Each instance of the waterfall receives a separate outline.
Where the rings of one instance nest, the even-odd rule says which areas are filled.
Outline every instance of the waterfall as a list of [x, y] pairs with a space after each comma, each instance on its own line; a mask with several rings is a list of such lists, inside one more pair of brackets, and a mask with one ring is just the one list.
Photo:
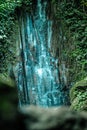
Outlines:
[[61, 91], [61, 84], [59, 78], [58, 59], [56, 59], [53, 55], [51, 51], [52, 37], [52, 28], [53, 22], [47, 16], [46, 12], [47, 6], [47, 2], [45, 1], [41, 2], [41, 0], [38, 0], [37, 3], [36, 9], [34, 14], [27, 14], [29, 13], [23, 14], [20, 18], [20, 23], [19, 21], [20, 27], [19, 41], [20, 43], [20, 59], [18, 65], [18, 73], [17, 71], [18, 76], [16, 77], [18, 77], [17, 84], [18, 82], [19, 99], [19, 103], [20, 105], [27, 104], [31, 104], [40, 105], [44, 107], [54, 106], [58, 106], [63, 105], [65, 101], [64, 92]]

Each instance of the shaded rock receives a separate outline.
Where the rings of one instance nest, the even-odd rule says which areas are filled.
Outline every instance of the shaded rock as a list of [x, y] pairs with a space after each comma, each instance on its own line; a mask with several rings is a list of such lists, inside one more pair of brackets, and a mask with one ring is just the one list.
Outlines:
[[20, 125], [17, 125], [18, 120], [17, 117], [19, 115], [17, 111], [18, 105], [18, 98], [17, 89], [15, 81], [11, 79], [8, 75], [4, 73], [3, 75], [1, 72], [0, 77], [0, 130], [10, 130], [8, 129], [14, 130], [18, 130], [18, 129]]
[[24, 106], [26, 107], [22, 107], [20, 111], [19, 109], [14, 117], [14, 119], [5, 119], [4, 117], [4, 120], [0, 120], [0, 129], [3, 130], [10, 130], [8, 129], [15, 130], [86, 130], [87, 128], [87, 113], [85, 112], [81, 112], [77, 113], [79, 112], [70, 111], [69, 108], [62, 107], [56, 108], [42, 108], [34, 106]]
[[68, 110], [70, 109], [66, 107], [52, 108], [42, 108], [33, 106], [27, 107], [29, 106], [21, 108], [21, 112], [26, 118], [25, 117], [24, 121], [26, 128], [26, 130], [59, 130], [57, 129], [62, 130], [86, 130], [87, 128], [87, 113], [85, 112], [79, 113], [72, 111]]
[[4, 74], [0, 74], [0, 118], [3, 119], [10, 119], [14, 118], [15, 113], [16, 114], [18, 103], [17, 88], [14, 80], [11, 79], [8, 75]]

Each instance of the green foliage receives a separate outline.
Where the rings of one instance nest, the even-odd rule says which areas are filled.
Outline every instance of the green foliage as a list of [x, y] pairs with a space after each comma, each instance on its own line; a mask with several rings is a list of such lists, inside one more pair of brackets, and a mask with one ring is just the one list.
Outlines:
[[78, 82], [71, 88], [70, 93], [71, 105], [71, 109], [78, 110], [86, 110], [87, 112], [87, 76], [86, 78]]
[[[63, 1], [52, 0], [52, 1], [56, 6], [56, 15], [57, 20], [61, 22], [64, 30], [63, 35], [65, 35], [66, 39], [65, 44], [66, 42], [66, 46], [63, 51], [64, 54], [63, 54], [67, 60], [66, 61], [68, 70], [69, 68], [69, 73], [71, 80], [71, 82], [74, 82], [80, 79], [81, 81], [77, 82], [71, 89], [70, 92], [71, 106], [70, 108], [74, 110], [86, 110], [87, 112], [87, 78], [83, 80], [81, 80], [81, 79], [87, 75], [86, 73], [87, 71], [87, 0], [77, 0], [79, 1], [71, 0], [72, 1], [62, 0]], [[58, 2], [60, 3], [57, 3]]]
[[71, 88], [70, 92], [70, 96], [71, 102], [79, 95], [77, 94], [81, 94], [85, 92], [86, 92], [87, 88], [87, 78], [85, 78], [85, 79], [78, 82]]
[[22, 6], [28, 6], [32, 4], [32, 0], [22, 0]]
[[12, 43], [10, 39], [10, 35], [14, 34], [13, 33], [14, 19], [13, 13], [12, 15], [11, 13], [13, 10], [13, 6], [11, 6], [12, 4], [8, 2], [10, 1], [5, 1], [5, 3], [2, 2], [2, 4], [0, 4], [0, 58], [1, 62], [0, 63], [1, 63], [0, 66], [0, 72], [4, 71], [5, 69], [6, 68], [7, 68], [6, 62], [8, 61], [8, 57], [10, 57], [10, 54], [11, 56], [12, 58], [12, 54], [11, 55], [10, 53], [9, 48], [11, 44]]
[[[32, 6], [33, 0], [19, 0], [19, 3], [16, 4], [16, 6], [15, 10], [19, 12], [20, 9], [22, 12], [22, 10], [25, 11], [30, 12], [32, 8]], [[16, 13], [17, 13], [17, 12], [16, 11]]]
[[[80, 96], [78, 95], [76, 99], [75, 97], [75, 99], [72, 103], [71, 107], [70, 108], [71, 110], [80, 111], [87, 111], [87, 98], [84, 96], [87, 96], [87, 94], [85, 93]], [[84, 97], [86, 98], [83, 98]]]
[[0, 5], [0, 12], [8, 11], [7, 12], [7, 13], [11, 13], [13, 11], [15, 11], [13, 10], [17, 7], [15, 6], [20, 6], [21, 4], [21, 0], [4, 0], [2, 3], [2, 0], [1, 0]]
[[[70, 51], [64, 50], [65, 51], [65, 55], [68, 55], [68, 59], [69, 58], [72, 65], [74, 65], [71, 67], [73, 67], [71, 71], [73, 72], [73, 71], [75, 72], [74, 67], [75, 67], [75, 70], [77, 66], [78, 72], [76, 72], [77, 74], [78, 73], [77, 79], [80, 79], [83, 74], [83, 77], [86, 76], [87, 66], [87, 13], [86, 15], [87, 11], [87, 0], [80, 0], [77, 2], [78, 1], [73, 1], [73, 0], [69, 2], [68, 0], [68, 2], [63, 0], [63, 1], [60, 2], [60, 4], [56, 4], [57, 6], [57, 11], [56, 16], [58, 20], [62, 20], [60, 21], [62, 22], [65, 29], [66, 29], [65, 31], [65, 35], [67, 39], [66, 44], [67, 48], [68, 47], [70, 43], [71, 44]], [[56, 1], [58, 0], [53, 0], [54, 3], [58, 2]], [[72, 40], [72, 41], [70, 40], [71, 38]], [[69, 44], [67, 43], [70, 42]]]
[[14, 34], [16, 30], [17, 26], [16, 28], [16, 16], [15, 12], [17, 8], [23, 9], [31, 4], [31, 0], [0, 0], [0, 72], [7, 71], [7, 66], [9, 62], [13, 64], [14, 61], [15, 63], [15, 54], [16, 44], [14, 44], [15, 38]]
[[87, 7], [87, 0], [81, 0], [81, 4], [84, 8]]

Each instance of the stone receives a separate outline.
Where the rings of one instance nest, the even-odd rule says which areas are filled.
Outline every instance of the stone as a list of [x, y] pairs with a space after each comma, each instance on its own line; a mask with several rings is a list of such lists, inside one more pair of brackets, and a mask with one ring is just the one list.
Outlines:
[[69, 108], [65, 107], [59, 107], [47, 108], [43, 108], [35, 106], [26, 106], [21, 108], [21, 112], [24, 116], [25, 115], [24, 123], [26, 127], [26, 130], [59, 130], [57, 129], [62, 130], [86, 130], [87, 126], [87, 114], [86, 112], [82, 112], [78, 113], [79, 112], [71, 111]]
[[10, 118], [6, 119], [8, 118], [3, 118], [3, 120], [0, 120], [0, 129], [3, 130], [10, 130], [8, 129], [15, 130], [86, 130], [87, 128], [87, 113], [85, 112], [79, 112], [71, 111], [69, 108], [65, 107], [61, 107], [47, 108], [43, 108], [35, 106], [23, 106], [25, 107], [21, 107], [17, 112], [13, 119]]

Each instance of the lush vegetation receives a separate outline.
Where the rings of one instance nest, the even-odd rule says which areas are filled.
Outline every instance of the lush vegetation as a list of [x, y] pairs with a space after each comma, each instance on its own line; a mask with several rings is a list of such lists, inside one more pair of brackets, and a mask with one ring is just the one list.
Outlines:
[[71, 88], [70, 93], [71, 105], [71, 109], [76, 110], [81, 110], [79, 111], [84, 110], [86, 110], [87, 112], [87, 76], [86, 78], [78, 82]]
[[12, 51], [9, 47], [10, 45], [12, 49], [12, 45], [13, 47], [14, 45], [11, 40], [10, 35], [14, 34], [13, 33], [14, 20], [14, 16], [13, 13], [15, 6], [15, 2], [13, 1], [9, 1], [3, 0], [5, 1], [0, 1], [0, 58], [1, 62], [0, 67], [0, 72], [6, 71], [7, 67], [7, 63], [8, 61], [12, 61], [12, 58], [11, 60], [14, 51]]
[[[69, 68], [70, 72], [70, 77], [72, 77], [71, 81], [72, 80], [75, 83], [75, 81], [80, 80], [79, 82], [76, 82], [77, 83], [73, 86], [72, 87], [70, 91], [71, 107], [70, 107], [71, 109], [80, 111], [85, 110], [87, 111], [87, 78], [84, 79], [82, 78], [86, 76], [87, 68], [87, 0], [82, 0], [74, 1], [76, 0], [68, 1], [69, 0], [61, 1], [59, 5], [57, 0], [53, 0], [54, 3], [56, 3], [57, 12], [56, 14], [56, 18], [61, 21], [62, 24], [66, 31], [64, 31], [64, 35], [65, 35], [67, 40], [66, 41], [66, 48], [64, 49], [64, 53], [69, 60], [68, 63], [70, 65]], [[84, 80], [81, 80], [82, 79]]]
[[[72, 65], [69, 67], [74, 69], [70, 69], [71, 73], [71, 74], [76, 72], [76, 75], [78, 72], [77, 78], [80, 78], [82, 74], [84, 78], [85, 74], [86, 76], [87, 66], [87, 27], [87, 0], [80, 0], [77, 2], [74, 0], [71, 1], [67, 0], [63, 0], [60, 2], [57, 0], [52, 0], [52, 3], [56, 5], [56, 10], [57, 8], [56, 15], [55, 13], [57, 19], [61, 21], [66, 31], [64, 31], [64, 35], [65, 35], [67, 40], [66, 43], [66, 47], [64, 50], [65, 55], [68, 56], [69, 62]], [[15, 46], [13, 43], [14, 39], [14, 35], [12, 38], [12, 34], [13, 35], [15, 30], [12, 28], [14, 28], [16, 19], [15, 14], [16, 14], [15, 12], [19, 7], [22, 11], [26, 6], [30, 11], [30, 5], [32, 5], [33, 0], [0, 0], [0, 57], [2, 64], [0, 64], [0, 72], [5, 70], [2, 69], [6, 68], [7, 63], [5, 62], [10, 61], [12, 61], [11, 57], [15, 57], [13, 49], [11, 49], [12, 47], [15, 48]], [[70, 52], [68, 49], [69, 47], [67, 46], [70, 46]], [[11, 46], [11, 48], [8, 47]], [[75, 69], [78, 68], [78, 70]]]
[[[64, 32], [63, 32], [66, 38], [66, 49], [65, 47], [63, 51], [64, 55], [68, 58], [65, 59], [69, 59], [68, 64], [70, 65], [69, 68], [72, 80], [76, 81], [74, 80], [80, 79], [86, 76], [87, 66], [87, 0], [77, 0], [79, 1], [71, 0], [72, 1], [67, 0], [63, 0], [59, 2], [58, 0], [52, 0], [52, 3], [57, 6], [55, 6], [56, 8], [56, 12], [55, 16], [57, 20], [61, 22], [63, 27]], [[16, 44], [14, 43], [15, 39], [16, 27], [14, 26], [17, 26], [16, 21], [16, 14], [20, 8], [20, 10], [22, 10], [26, 8], [27, 11], [29, 11], [32, 4], [32, 0], [0, 0], [0, 72], [6, 72], [7, 70], [7, 66], [9, 62], [13, 64], [14, 64], [16, 58], [15, 57]], [[75, 110], [87, 110], [87, 91], [87, 81], [86, 79], [85, 84], [81, 81], [80, 83], [79, 81], [79, 85], [75, 85], [71, 90], [70, 96], [72, 105], [71, 108]]]
[[[57, 12], [56, 13], [56, 18], [62, 22], [64, 27], [66, 31], [64, 31], [64, 35], [65, 35], [67, 40], [66, 43], [66, 47], [64, 51], [65, 55], [67, 56], [69, 60], [69, 64], [71, 64], [70, 69], [71, 76], [74, 75], [74, 80], [80, 79], [86, 76], [87, 66], [87, 0], [79, 0], [78, 2], [74, 0], [70, 1], [68, 0], [64, 0], [60, 2], [60, 4], [57, 3], [60, 1], [56, 0], [52, 0], [53, 3], [56, 3]], [[76, 78], [75, 76], [76, 74]]]
[[[75, 70], [77, 74], [78, 72], [78, 76], [76, 77], [80, 78], [82, 74], [84, 76], [87, 74], [85, 73], [87, 70], [87, 34], [87, 0], [80, 0], [77, 2], [74, 0], [68, 1], [70, 0], [63, 0], [59, 2], [58, 0], [52, 0], [52, 3], [56, 5], [56, 10], [57, 8], [56, 15], [55, 13], [57, 19], [61, 21], [65, 29], [64, 34], [65, 35], [67, 39], [66, 43], [66, 47], [64, 51], [65, 55], [69, 57], [71, 64], [73, 66], [69, 66], [74, 69], [70, 69], [71, 73], [75, 72]], [[0, 0], [0, 57], [2, 64], [0, 64], [0, 72], [3, 71], [2, 68], [4, 69], [5, 68], [7, 59], [11, 61], [12, 61], [12, 54], [14, 58], [13, 49], [12, 51], [9, 47], [9, 45], [14, 48], [15, 45], [13, 43], [14, 39], [11, 39], [10, 35], [14, 34], [14, 32], [13, 28], [15, 25], [15, 11], [19, 8], [22, 10], [27, 7], [29, 11], [30, 7], [30, 5], [32, 5], [33, 0]], [[67, 46], [71, 46], [70, 51], [66, 48], [70, 48]], [[76, 71], [76, 68], [78, 68], [78, 71]]]
[[4, 72], [5, 71], [6, 73], [7, 69], [8, 66], [7, 66], [9, 62], [12, 64], [14, 64], [16, 57], [15, 59], [16, 44], [14, 43], [15, 39], [16, 39], [14, 35], [16, 32], [16, 13], [15, 13], [18, 8], [21, 8], [21, 10], [25, 8], [25, 5], [28, 6], [31, 4], [31, 0], [23, 0], [25, 1], [21, 0], [0, 0], [0, 72]]

